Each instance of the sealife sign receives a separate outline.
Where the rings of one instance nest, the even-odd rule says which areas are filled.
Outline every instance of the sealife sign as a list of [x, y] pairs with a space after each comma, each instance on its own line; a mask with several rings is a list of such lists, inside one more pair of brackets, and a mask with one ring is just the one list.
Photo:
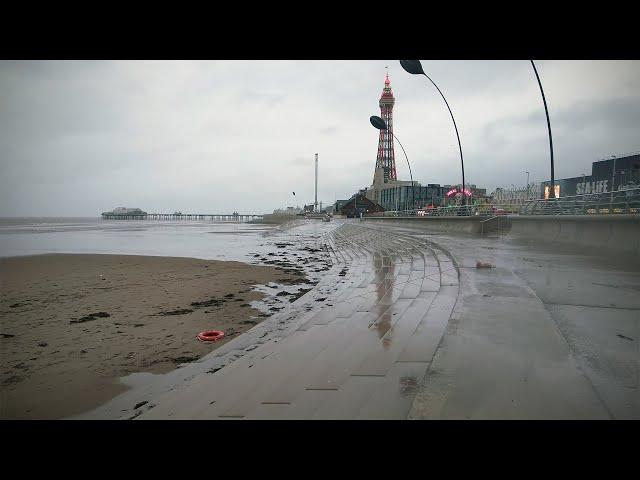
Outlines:
[[465, 189], [451, 188], [446, 194], [447, 198], [448, 197], [456, 196], [463, 193], [468, 197], [471, 197], [472, 195], [471, 191], [469, 189]]
[[595, 181], [579, 183], [576, 186], [576, 194], [579, 195], [597, 193], [604, 193], [608, 192], [608, 180], [601, 180], [599, 181]]

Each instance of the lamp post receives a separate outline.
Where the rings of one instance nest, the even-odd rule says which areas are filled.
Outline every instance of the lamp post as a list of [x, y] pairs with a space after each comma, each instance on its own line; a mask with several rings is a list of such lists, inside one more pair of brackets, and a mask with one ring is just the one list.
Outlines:
[[526, 200], [529, 200], [529, 194], [530, 190], [529, 185], [529, 173], [528, 171], [524, 173], [528, 174], [527, 175], [527, 196]]
[[554, 160], [552, 138], [549, 115], [546, 100], [541, 82], [536, 68], [533, 60], [530, 60], [532, 66], [538, 82], [542, 97], [545, 110], [546, 117], [548, 129], [548, 133], [550, 149], [550, 157], [551, 179], [551, 185], [549, 193], [549, 198], [555, 198], [555, 189], [554, 166]]
[[[391, 132], [393, 136], [398, 143], [401, 147], [407, 161], [408, 166], [411, 180], [412, 190], [412, 196], [413, 208], [415, 208], [415, 192], [414, 183], [412, 178], [412, 174], [407, 154], [398, 138], [397, 138], [393, 132]], [[370, 122], [373, 126], [379, 130], [387, 130], [387, 126], [385, 122], [381, 117], [375, 116], [370, 116]]]
[[357, 200], [358, 192], [356, 192], [356, 196], [354, 198], [354, 218], [356, 218], [358, 217], [357, 212]]
[[458, 142], [460, 155], [462, 175], [463, 205], [466, 204], [465, 185], [465, 180], [463, 156], [459, 134], [453, 114], [445, 97], [439, 88], [435, 83], [424, 71], [419, 60], [400, 60], [400, 64], [404, 70], [411, 74], [418, 75], [423, 75], [431, 82], [441, 95], [447, 107], [452, 119]]

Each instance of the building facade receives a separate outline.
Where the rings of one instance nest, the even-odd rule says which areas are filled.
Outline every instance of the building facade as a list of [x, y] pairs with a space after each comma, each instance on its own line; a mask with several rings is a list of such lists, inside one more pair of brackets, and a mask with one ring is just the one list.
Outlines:
[[360, 194], [356, 194], [342, 206], [339, 211], [340, 214], [347, 216], [347, 218], [356, 218], [362, 215], [367, 215], [377, 213], [382, 213], [386, 210], [382, 206], [372, 201], [364, 195]]
[[490, 202], [494, 204], [499, 204], [522, 205], [529, 201], [537, 199], [541, 197], [541, 184], [533, 182], [526, 186], [499, 187], [490, 195]]
[[[603, 193], [631, 188], [640, 187], [640, 153], [634, 153], [593, 162], [591, 174], [563, 179], [555, 179], [555, 188], [557, 196], [561, 197], [597, 193]], [[551, 184], [550, 180], [541, 183], [541, 190], [539, 198], [548, 198]]]

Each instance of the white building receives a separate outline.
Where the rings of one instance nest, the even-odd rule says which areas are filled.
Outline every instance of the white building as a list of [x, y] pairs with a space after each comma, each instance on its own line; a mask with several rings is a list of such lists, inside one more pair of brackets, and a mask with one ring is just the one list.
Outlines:
[[509, 188], [499, 187], [491, 194], [491, 203], [496, 204], [502, 204], [521, 205], [529, 201], [540, 198], [541, 186], [540, 184], [532, 183], [527, 186], [517, 186], [513, 185]]
[[143, 215], [147, 213], [138, 208], [117, 207], [111, 212], [106, 212], [108, 213], [116, 215]]
[[295, 215], [303, 213], [302, 209], [298, 208], [300, 207], [294, 207], [290, 206], [285, 209], [275, 209], [273, 212], [274, 215]]

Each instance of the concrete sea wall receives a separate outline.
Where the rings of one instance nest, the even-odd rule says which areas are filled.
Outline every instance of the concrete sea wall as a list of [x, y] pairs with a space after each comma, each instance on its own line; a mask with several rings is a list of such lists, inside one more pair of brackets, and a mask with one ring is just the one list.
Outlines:
[[482, 227], [481, 220], [486, 218], [476, 217], [432, 217], [363, 217], [363, 223], [374, 223], [386, 225], [397, 225], [408, 228], [413, 228], [435, 233], [442, 232], [475, 233], [479, 234], [482, 233]]
[[596, 248], [603, 251], [632, 254], [640, 257], [640, 215], [577, 215], [541, 216], [514, 216], [510, 218], [511, 222], [510, 234], [537, 240], [586, 247]]
[[367, 217], [363, 219], [365, 223], [388, 225], [396, 225], [432, 233], [450, 233], [483, 234], [496, 232], [535, 241], [593, 248], [603, 252], [631, 254], [640, 257], [640, 215], [544, 215], [524, 216], [515, 215], [489, 218], [483, 217]]

